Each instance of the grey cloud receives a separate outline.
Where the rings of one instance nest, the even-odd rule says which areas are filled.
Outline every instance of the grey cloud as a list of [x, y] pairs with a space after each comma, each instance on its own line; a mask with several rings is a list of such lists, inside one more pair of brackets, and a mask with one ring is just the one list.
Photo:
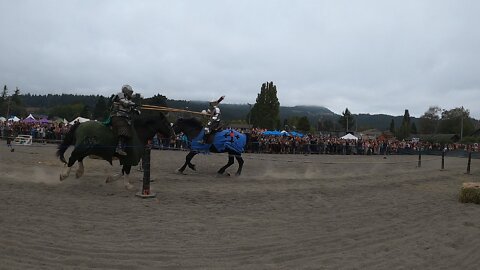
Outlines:
[[0, 34], [4, 40], [0, 45], [0, 83], [20, 87], [24, 92], [39, 93], [58, 93], [62, 92], [109, 95], [126, 82], [147, 97], [159, 93], [175, 99], [208, 100], [225, 94], [229, 103], [253, 103], [263, 82], [272, 80], [276, 83], [281, 104], [290, 106], [304, 104], [325, 106], [340, 114], [347, 106], [353, 113], [385, 113], [400, 115], [408, 108], [413, 116], [420, 116], [431, 105], [437, 105], [447, 109], [459, 106], [467, 107], [475, 118], [480, 118], [480, 111], [476, 101], [480, 96], [478, 75], [480, 35], [476, 29], [480, 19], [476, 13], [480, 5], [475, 1], [298, 1], [139, 1], [53, 1], [1, 1]]

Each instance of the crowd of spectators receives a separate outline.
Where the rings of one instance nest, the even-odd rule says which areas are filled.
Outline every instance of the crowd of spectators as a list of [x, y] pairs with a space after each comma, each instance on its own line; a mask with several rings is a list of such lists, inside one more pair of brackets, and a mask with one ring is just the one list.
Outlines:
[[[419, 141], [400, 141], [393, 138], [369, 138], [354, 140], [346, 140], [336, 136], [307, 134], [304, 137], [264, 135], [265, 130], [259, 129], [253, 129], [249, 130], [243, 129], [240, 132], [246, 133], [249, 138], [246, 148], [246, 152], [255, 153], [288, 154], [334, 154], [357, 155], [376, 155], [395, 154], [420, 150], [425, 151], [463, 150], [480, 151], [478, 144], [468, 145], [457, 143], [442, 144]], [[52, 123], [28, 123], [19, 121], [15, 122], [0, 122], [0, 134], [1, 138], [12, 137], [19, 135], [31, 135], [34, 141], [58, 143], [71, 126], [69, 124], [50, 122]], [[157, 144], [173, 149], [188, 149], [188, 143], [186, 137], [179, 133], [175, 139], [165, 139]]]
[[0, 134], [1, 138], [13, 137], [13, 138], [19, 135], [31, 135], [34, 141], [41, 141], [45, 142], [47, 141], [56, 142], [62, 140], [64, 135], [69, 129], [69, 125], [61, 122], [59, 123], [54, 122], [46, 123], [31, 123], [19, 121], [15, 122], [11, 121], [0, 122]]
[[[455, 143], [450, 143], [446, 144], [440, 143], [434, 143], [423, 141], [412, 141], [398, 140], [394, 138], [360, 138], [357, 140], [351, 140], [343, 139], [337, 136], [306, 134], [304, 137], [268, 135], [262, 134], [267, 130], [259, 129], [255, 129], [247, 130], [243, 129], [238, 131], [246, 134], [249, 137], [245, 152], [254, 153], [287, 154], [332, 154], [355, 155], [376, 155], [399, 154], [413, 153], [419, 150], [424, 151], [442, 151], [463, 150], [480, 151], [478, 144], [470, 145]], [[183, 134], [178, 134], [176, 138], [172, 140], [167, 140], [162, 143], [165, 147], [173, 149], [188, 149], [188, 142]]]
[[458, 143], [434, 143], [425, 141], [413, 140], [398, 140], [393, 137], [387, 138], [383, 135], [378, 138], [358, 138], [357, 140], [343, 139], [341, 137], [329, 135], [319, 135], [307, 134], [303, 137], [283, 136], [267, 136], [263, 135], [264, 130], [254, 129], [250, 132], [249, 151], [254, 152], [284, 154], [334, 154], [357, 155], [369, 155], [380, 154], [378, 155], [409, 153], [419, 151], [442, 151], [463, 150], [480, 151], [478, 144], [469, 145]]

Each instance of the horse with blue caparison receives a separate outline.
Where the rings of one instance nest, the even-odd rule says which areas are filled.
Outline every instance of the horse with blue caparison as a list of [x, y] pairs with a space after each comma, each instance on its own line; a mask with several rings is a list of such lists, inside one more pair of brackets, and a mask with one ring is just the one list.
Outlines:
[[216, 172], [220, 175], [230, 175], [225, 172], [227, 168], [234, 164], [234, 159], [236, 159], [239, 165], [236, 175], [241, 175], [244, 161], [241, 155], [244, 151], [245, 146], [247, 142], [247, 136], [235, 130], [231, 129], [221, 130], [209, 135], [211, 137], [207, 139], [206, 143], [203, 143], [204, 127], [199, 119], [195, 118], [180, 118], [173, 124], [173, 129], [175, 133], [181, 133], [185, 134], [190, 145], [190, 152], [187, 154], [185, 162], [182, 167], [178, 169], [178, 172], [183, 173], [187, 166], [192, 170], [196, 170], [196, 166], [190, 162], [197, 153], [221, 153], [225, 152], [228, 153], [228, 163]]
[[[93, 121], [74, 124], [66, 134], [56, 153], [60, 160], [66, 164], [66, 170], [59, 175], [61, 181], [68, 177], [74, 163], [78, 161], [79, 166], [76, 172], [76, 178], [81, 177], [84, 173], [83, 159], [88, 156], [95, 156], [107, 161], [111, 164], [114, 157], [118, 158], [122, 166], [121, 175], [111, 176], [107, 177], [106, 182], [111, 182], [123, 176], [126, 188], [131, 188], [128, 178], [132, 166], [136, 166], [142, 158], [146, 145], [155, 135], [165, 137], [170, 137], [174, 134], [170, 123], [163, 113], [155, 113], [141, 116], [137, 116], [132, 119], [132, 124], [133, 136], [127, 142], [125, 150], [127, 155], [123, 156], [116, 153], [116, 147], [118, 142], [117, 138], [111, 129], [109, 125], [101, 122]], [[73, 144], [74, 148], [67, 162], [64, 156], [67, 149]]]

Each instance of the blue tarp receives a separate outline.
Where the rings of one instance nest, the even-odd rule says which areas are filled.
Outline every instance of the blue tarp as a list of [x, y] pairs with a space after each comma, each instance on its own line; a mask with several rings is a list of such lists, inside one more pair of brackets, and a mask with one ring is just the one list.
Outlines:
[[287, 132], [282, 132], [275, 130], [273, 131], [266, 131], [262, 133], [262, 135], [271, 136], [290, 136], [299, 137], [303, 137], [304, 135], [300, 133], [295, 131]]
[[[213, 145], [218, 152], [223, 152], [227, 150], [231, 150], [235, 152], [240, 153], [244, 152], [244, 148], [247, 140], [246, 135], [234, 130], [226, 129], [228, 130], [223, 130], [216, 133], [214, 138]], [[211, 144], [203, 144], [202, 142], [204, 134], [203, 128], [196, 138], [192, 139], [190, 149], [200, 152], [207, 153], [209, 152]]]

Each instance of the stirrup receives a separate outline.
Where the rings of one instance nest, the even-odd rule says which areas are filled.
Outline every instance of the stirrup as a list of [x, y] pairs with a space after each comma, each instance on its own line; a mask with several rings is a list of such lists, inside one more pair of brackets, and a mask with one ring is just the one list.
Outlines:
[[116, 153], [122, 156], [126, 156], [127, 154], [124, 150], [119, 148], [119, 149], [116, 150]]

